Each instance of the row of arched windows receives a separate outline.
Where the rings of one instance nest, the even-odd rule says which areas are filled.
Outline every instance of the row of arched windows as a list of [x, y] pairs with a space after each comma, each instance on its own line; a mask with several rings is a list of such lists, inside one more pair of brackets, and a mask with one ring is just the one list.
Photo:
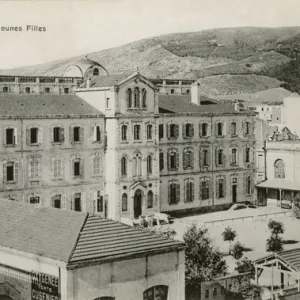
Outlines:
[[[143, 175], [142, 174], [142, 158], [140, 154], [136, 154], [133, 158], [133, 175], [134, 177]], [[121, 159], [121, 175], [123, 176], [127, 176], [128, 174], [128, 158], [125, 156], [124, 155]], [[147, 158], [147, 174], [152, 174], [153, 172], [153, 159], [152, 155], [148, 155]]]
[[137, 87], [136, 87], [132, 90], [131, 88], [127, 89], [126, 94], [126, 100], [127, 108], [146, 108], [147, 106], [147, 93], [145, 89], [144, 88], [140, 91], [141, 90]]
[[[147, 208], [153, 208], [154, 202], [154, 196], [152, 191], [148, 191], [147, 196]], [[124, 212], [128, 210], [128, 197], [127, 193], [123, 193], [122, 196], [122, 211]]]

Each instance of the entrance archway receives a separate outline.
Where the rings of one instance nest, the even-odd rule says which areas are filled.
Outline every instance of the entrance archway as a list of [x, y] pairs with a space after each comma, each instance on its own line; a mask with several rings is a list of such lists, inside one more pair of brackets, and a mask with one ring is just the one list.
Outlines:
[[138, 218], [141, 214], [142, 216], [142, 194], [141, 189], [140, 191], [139, 189], [135, 191], [134, 200], [134, 218]]

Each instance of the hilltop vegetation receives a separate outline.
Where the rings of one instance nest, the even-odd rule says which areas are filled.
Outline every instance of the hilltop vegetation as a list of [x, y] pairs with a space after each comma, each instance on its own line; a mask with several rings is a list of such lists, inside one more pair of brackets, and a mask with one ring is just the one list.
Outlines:
[[[206, 30], [190, 33], [179, 33], [159, 36], [138, 41], [122, 46], [88, 54], [89, 58], [94, 60], [105, 66], [110, 74], [133, 72], [137, 67], [146, 76], [153, 78], [177, 78], [196, 79], [214, 76], [210, 81], [209, 94], [234, 93], [250, 92], [244, 84], [250, 84], [251, 88], [255, 93], [263, 88], [272, 88], [280, 86], [283, 81], [288, 82], [285, 87], [297, 90], [299, 74], [300, 32], [300, 27], [272, 28], [262, 28], [246, 27], [244, 28], [229, 28]], [[62, 76], [66, 68], [80, 57], [74, 57], [44, 64], [7, 70], [0, 70], [0, 74], [4, 74]], [[218, 89], [222, 84], [215, 75], [229, 75], [243, 75], [234, 79], [235, 84], [231, 81], [232, 87]], [[273, 78], [266, 79], [265, 75]]]

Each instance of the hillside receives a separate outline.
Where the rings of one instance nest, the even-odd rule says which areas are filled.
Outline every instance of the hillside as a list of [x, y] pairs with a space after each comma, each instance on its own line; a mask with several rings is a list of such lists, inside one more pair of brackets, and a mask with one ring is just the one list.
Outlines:
[[[290, 65], [292, 61], [296, 56], [294, 49], [300, 48], [300, 27], [272, 28], [265, 28], [245, 27], [243, 28], [229, 28], [205, 30], [199, 32], [168, 34], [141, 40], [121, 46], [88, 54], [89, 58], [94, 60], [105, 66], [110, 74], [133, 72], [137, 67], [146, 77], [159, 78], [167, 78], [196, 79], [210, 76], [230, 74], [235, 75], [248, 75], [254, 74], [274, 77], [286, 82], [285, 78], [279, 78], [278, 70]], [[79, 57], [73, 57], [43, 64], [7, 70], [0, 70], [0, 74], [13, 75], [35, 75], [62, 76], [67, 67], [73, 64]], [[253, 88], [259, 77], [250, 76], [247, 81]], [[267, 88], [274, 88], [274, 83], [268, 85], [264, 79], [261, 85]], [[227, 91], [222, 88], [226, 93], [231, 93], [231, 87]], [[288, 78], [288, 83], [293, 79]], [[273, 82], [270, 78], [268, 82]], [[237, 92], [243, 92], [244, 86], [242, 90]]]

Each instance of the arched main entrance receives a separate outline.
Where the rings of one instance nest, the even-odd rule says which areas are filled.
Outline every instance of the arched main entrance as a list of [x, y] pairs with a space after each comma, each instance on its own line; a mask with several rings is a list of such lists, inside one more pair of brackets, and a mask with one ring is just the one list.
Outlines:
[[134, 197], [134, 218], [138, 218], [142, 213], [142, 194], [141, 190], [137, 189], [139, 190], [136, 190]]

